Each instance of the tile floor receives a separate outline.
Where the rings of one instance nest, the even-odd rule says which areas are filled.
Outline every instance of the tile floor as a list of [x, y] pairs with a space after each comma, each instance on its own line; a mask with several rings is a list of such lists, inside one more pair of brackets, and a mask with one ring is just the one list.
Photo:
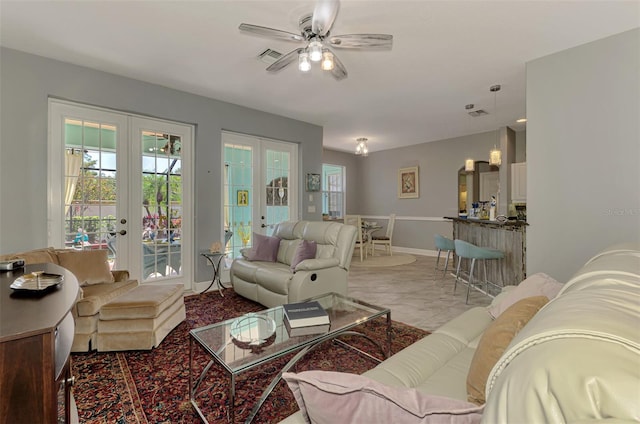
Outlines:
[[[475, 290], [470, 292], [469, 305], [465, 304], [466, 286], [459, 284], [454, 295], [453, 288], [455, 278], [449, 274], [443, 278], [442, 270], [437, 273], [433, 270], [437, 259], [433, 257], [415, 255], [416, 262], [406, 265], [387, 267], [351, 267], [349, 275], [349, 295], [376, 305], [390, 307], [392, 319], [429, 331], [433, 331], [452, 318], [474, 306], [486, 306], [491, 302], [491, 298]], [[450, 261], [448, 273], [455, 270]], [[444, 267], [444, 259], [440, 260], [440, 268]], [[354, 260], [360, 259], [354, 256]]]

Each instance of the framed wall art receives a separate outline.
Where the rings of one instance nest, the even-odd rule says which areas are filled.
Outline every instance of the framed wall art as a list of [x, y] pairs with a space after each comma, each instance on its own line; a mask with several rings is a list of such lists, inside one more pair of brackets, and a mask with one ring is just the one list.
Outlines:
[[248, 206], [249, 202], [248, 203], [249, 191], [247, 190], [237, 190], [237, 205], [240, 206]]
[[398, 174], [398, 198], [419, 198], [419, 172], [418, 167], [408, 167], [399, 169]]
[[321, 175], [319, 174], [313, 174], [309, 173], [307, 174], [306, 183], [306, 190], [310, 192], [316, 192], [321, 190]]

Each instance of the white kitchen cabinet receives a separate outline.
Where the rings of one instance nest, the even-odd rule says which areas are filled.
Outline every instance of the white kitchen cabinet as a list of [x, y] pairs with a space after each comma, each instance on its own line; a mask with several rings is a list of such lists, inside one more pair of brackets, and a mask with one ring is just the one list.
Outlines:
[[515, 163], [511, 164], [511, 199], [512, 203], [526, 203], [527, 193], [526, 162], [519, 163]]

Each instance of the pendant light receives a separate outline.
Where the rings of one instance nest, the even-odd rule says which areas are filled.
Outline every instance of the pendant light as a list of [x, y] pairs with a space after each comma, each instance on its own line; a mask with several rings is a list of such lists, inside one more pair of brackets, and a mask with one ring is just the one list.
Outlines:
[[465, 162], [465, 172], [473, 172], [474, 170], [475, 164], [473, 159], [466, 159]]
[[500, 144], [499, 139], [499, 132], [497, 114], [497, 92], [501, 90], [501, 85], [496, 84], [490, 87], [490, 92], [494, 92], [494, 113], [496, 129], [496, 144], [494, 144], [494, 148], [490, 151], [489, 160], [489, 165], [500, 166], [501, 164], [501, 151], [497, 146]]

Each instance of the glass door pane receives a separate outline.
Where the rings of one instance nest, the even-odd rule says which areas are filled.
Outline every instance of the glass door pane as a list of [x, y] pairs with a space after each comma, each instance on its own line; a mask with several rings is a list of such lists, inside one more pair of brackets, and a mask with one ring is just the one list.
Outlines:
[[141, 239], [143, 255], [142, 259], [143, 279], [147, 280], [160, 277], [181, 275], [181, 237], [183, 209], [182, 204], [183, 195], [182, 172], [182, 161], [181, 157], [183, 140], [180, 135], [171, 134], [149, 131], [142, 131], [141, 135], [142, 163], [142, 173], [141, 188], [142, 192], [141, 207], [142, 232]]
[[64, 188], [64, 234], [65, 246], [80, 250], [93, 249], [109, 249], [110, 264], [114, 266], [117, 257], [113, 248], [116, 226], [117, 203], [116, 194], [117, 169], [116, 162], [117, 149], [116, 142], [116, 126], [92, 120], [64, 118]]
[[265, 214], [261, 216], [261, 225], [265, 225], [264, 229], [267, 235], [272, 235], [274, 225], [280, 222], [290, 220], [289, 184], [291, 173], [291, 154], [287, 151], [276, 150], [273, 148], [265, 148], [264, 163], [264, 190], [266, 195], [264, 207]]
[[136, 158], [131, 165], [131, 173], [137, 177], [128, 183], [132, 186], [129, 229], [130, 235], [127, 240], [130, 251], [137, 251], [136, 262], [131, 267], [141, 280], [166, 283], [183, 282], [186, 288], [191, 280], [192, 244], [191, 174], [185, 170], [191, 169], [191, 146], [192, 128], [178, 123], [135, 117], [131, 119], [132, 147], [132, 157]]
[[253, 230], [253, 208], [255, 200], [255, 193], [253, 188], [254, 162], [256, 147], [253, 139], [242, 140], [225, 133], [225, 140], [229, 141], [224, 143], [224, 199], [223, 203], [224, 211], [224, 231], [233, 233], [226, 247], [226, 251], [232, 257], [240, 256], [240, 249], [251, 246], [251, 238]]

